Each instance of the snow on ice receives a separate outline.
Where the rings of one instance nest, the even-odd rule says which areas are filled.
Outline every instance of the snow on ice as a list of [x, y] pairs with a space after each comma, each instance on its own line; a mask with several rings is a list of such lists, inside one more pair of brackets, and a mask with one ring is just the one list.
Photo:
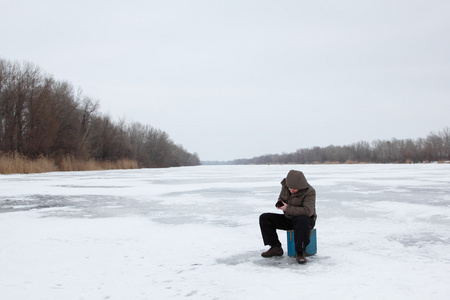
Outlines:
[[[418, 164], [414, 165], [318, 165], [262, 166], [205, 166], [178, 168], [54, 173], [23, 175], [0, 175], [0, 294], [2, 299], [225, 299], [448, 299], [450, 290], [450, 164]], [[318, 254], [311, 257], [306, 265], [300, 265], [288, 256], [266, 259], [259, 255], [268, 248], [262, 245], [257, 217], [264, 212], [280, 212], [274, 207], [280, 188], [280, 182], [290, 169], [302, 170], [317, 193], [317, 212]], [[279, 235], [286, 251], [286, 233], [280, 230]]]

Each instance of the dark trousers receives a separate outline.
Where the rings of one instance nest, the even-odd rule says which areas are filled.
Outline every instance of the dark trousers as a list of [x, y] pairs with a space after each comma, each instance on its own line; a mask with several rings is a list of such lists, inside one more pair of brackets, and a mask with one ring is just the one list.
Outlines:
[[310, 241], [310, 231], [314, 228], [315, 222], [313, 218], [301, 215], [294, 218], [293, 220], [285, 217], [284, 214], [269, 213], [265, 213], [260, 216], [259, 221], [264, 244], [277, 247], [282, 247], [276, 231], [277, 229], [286, 230], [294, 230], [295, 248], [297, 252], [304, 252]]

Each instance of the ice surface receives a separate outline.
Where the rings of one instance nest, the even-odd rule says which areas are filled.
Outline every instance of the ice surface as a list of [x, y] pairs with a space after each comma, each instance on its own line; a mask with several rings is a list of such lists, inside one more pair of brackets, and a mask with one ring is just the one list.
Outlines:
[[[27, 175], [0, 175], [0, 294], [2, 299], [213, 299], [414, 299], [448, 299], [450, 271], [450, 164], [421, 164], [417, 165], [331, 165], [267, 166], [207, 166], [161, 169], [51, 173]], [[273, 207], [280, 189], [280, 182], [290, 169], [301, 169], [317, 192], [317, 213], [318, 253], [305, 265], [298, 264], [288, 256], [266, 259], [259, 254], [265, 250], [259, 233], [258, 216], [264, 212], [280, 212]], [[286, 244], [286, 232], [280, 231], [280, 240]]]

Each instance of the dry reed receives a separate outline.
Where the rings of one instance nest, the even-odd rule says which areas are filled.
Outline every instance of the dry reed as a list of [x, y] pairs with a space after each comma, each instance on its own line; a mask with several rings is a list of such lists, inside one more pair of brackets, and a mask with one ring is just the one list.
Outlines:
[[70, 156], [66, 156], [58, 162], [58, 164], [60, 171], [85, 171], [100, 170], [123, 169], [137, 169], [138, 165], [137, 161], [129, 159], [125, 159], [114, 161], [98, 161], [93, 159], [85, 160], [80, 160]]
[[13, 154], [6, 155], [0, 155], [0, 174], [22, 174], [39, 173], [61, 171], [83, 171], [100, 170], [123, 169], [137, 169], [138, 165], [137, 161], [129, 159], [125, 159], [112, 162], [110, 161], [97, 161], [93, 159], [85, 160], [76, 159], [76, 158], [68, 156], [56, 161], [52, 159], [44, 157], [40, 157], [36, 159], [31, 159], [19, 154]]
[[54, 162], [50, 159], [44, 157], [40, 157], [33, 160], [19, 154], [12, 155], [4, 155], [0, 156], [0, 173], [4, 174], [23, 173], [21, 174], [37, 173], [57, 171], [58, 169]]

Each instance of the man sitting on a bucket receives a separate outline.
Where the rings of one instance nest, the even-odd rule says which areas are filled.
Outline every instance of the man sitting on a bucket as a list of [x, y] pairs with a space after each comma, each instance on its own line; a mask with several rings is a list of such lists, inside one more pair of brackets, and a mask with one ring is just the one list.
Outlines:
[[295, 256], [298, 263], [302, 264], [306, 263], [306, 248], [309, 243], [310, 237], [310, 231], [314, 228], [317, 217], [315, 207], [316, 197], [316, 193], [313, 187], [309, 185], [303, 173], [292, 169], [287, 175], [287, 177], [280, 182], [282, 186], [276, 207], [281, 210], [284, 214], [268, 213], [263, 213], [260, 217], [259, 221], [264, 244], [271, 246], [269, 250], [260, 254], [264, 257], [283, 256], [283, 250], [277, 234], [276, 229], [287, 230], [294, 230], [295, 246], [296, 254]]

